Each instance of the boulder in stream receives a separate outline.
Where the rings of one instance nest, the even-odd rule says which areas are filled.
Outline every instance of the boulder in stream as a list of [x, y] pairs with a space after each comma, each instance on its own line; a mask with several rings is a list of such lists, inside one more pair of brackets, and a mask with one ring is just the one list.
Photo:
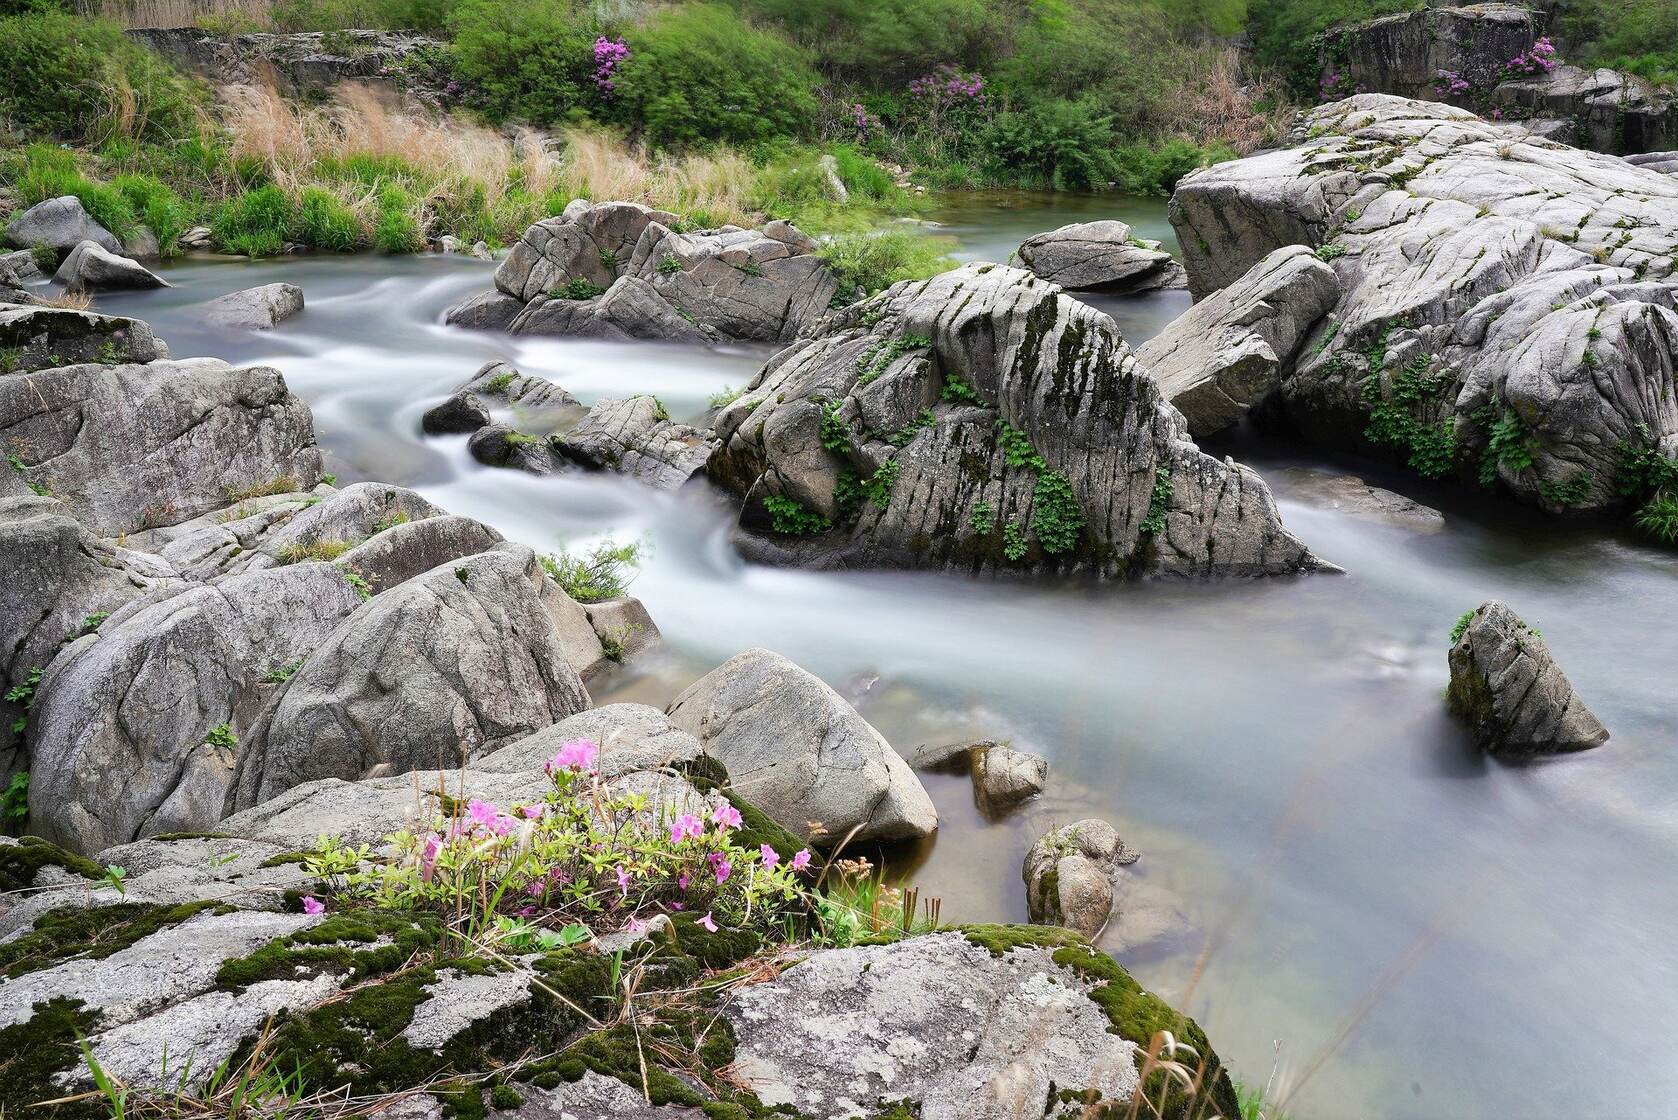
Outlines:
[[1579, 696], [1553, 658], [1542, 638], [1501, 601], [1488, 601], [1458, 621], [1449, 655], [1450, 681], [1446, 695], [1452, 709], [1470, 724], [1477, 745], [1491, 753], [1514, 756], [1566, 753], [1588, 749], [1606, 741], [1610, 735]]
[[88, 240], [79, 243], [63, 261], [54, 277], [71, 292], [161, 288], [169, 286], [167, 282], [133, 259], [108, 251], [95, 242]]
[[1139, 854], [1127, 848], [1111, 825], [1099, 819], [1085, 819], [1052, 831], [1040, 838], [1026, 854], [1022, 872], [1027, 891], [1028, 912], [1033, 922], [1065, 926], [1093, 939], [1107, 924], [1113, 911], [1117, 876], [1122, 868], [1137, 861]]
[[43, 201], [17, 215], [5, 228], [4, 239], [7, 244], [22, 249], [43, 247], [54, 250], [62, 257], [84, 241], [92, 241], [107, 252], [121, 253], [122, 243], [88, 214], [79, 198], [67, 195]]
[[304, 293], [300, 287], [287, 283], [273, 283], [230, 293], [209, 301], [203, 305], [204, 318], [218, 326], [256, 330], [266, 330], [300, 313], [305, 307]]
[[1127, 224], [1112, 219], [1093, 222], [1072, 224], [1028, 238], [1016, 251], [1022, 265], [1040, 277], [1073, 290], [1092, 290], [1115, 294], [1134, 294], [1156, 290], [1186, 287], [1186, 278], [1180, 265], [1158, 242], [1136, 238]]

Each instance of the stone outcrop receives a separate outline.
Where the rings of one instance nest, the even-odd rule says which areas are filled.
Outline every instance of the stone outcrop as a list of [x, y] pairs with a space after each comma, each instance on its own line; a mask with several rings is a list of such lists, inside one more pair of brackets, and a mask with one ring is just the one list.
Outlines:
[[126, 34], [167, 58], [177, 68], [219, 84], [251, 85], [269, 81], [291, 96], [327, 92], [345, 82], [386, 81], [411, 69], [408, 64], [446, 48], [440, 41], [409, 32], [351, 29], [332, 32], [258, 33], [223, 36], [194, 27], [161, 28], [144, 27], [128, 29]]
[[1229, 427], [1276, 390], [1305, 336], [1336, 303], [1340, 293], [1335, 272], [1304, 246], [1290, 246], [1273, 252], [1239, 280], [1200, 301], [1136, 351], [1136, 359], [1159, 383], [1163, 395], [1185, 416], [1190, 434], [1198, 439]]
[[168, 357], [167, 347], [153, 335], [149, 325], [140, 320], [63, 308], [0, 302], [0, 376], [17, 372], [96, 362], [119, 364], [142, 363]]
[[1036, 275], [1072, 290], [1093, 290], [1116, 294], [1130, 294], [1187, 286], [1183, 270], [1171, 255], [1161, 249], [1159, 242], [1136, 238], [1127, 224], [1113, 219], [1072, 224], [1030, 237], [1018, 247], [1017, 255], [1022, 265]]
[[1501, 602], [1489, 601], [1461, 620], [1449, 654], [1450, 680], [1447, 695], [1451, 708], [1469, 723], [1476, 743], [1487, 752], [1512, 756], [1566, 753], [1588, 749], [1606, 741], [1610, 735], [1578, 695], [1538, 634]]
[[36, 487], [58, 499], [97, 535], [109, 536], [177, 523], [223, 507], [242, 494], [309, 489], [321, 479], [321, 460], [308, 407], [288, 390], [278, 370], [263, 367], [235, 368], [212, 358], [104, 366], [80, 365], [41, 369], [24, 376], [0, 376], [0, 444]]
[[1357, 476], [1307, 468], [1284, 468], [1269, 473], [1270, 480], [1291, 499], [1363, 520], [1378, 521], [1424, 532], [1439, 532], [1445, 527], [1445, 518], [1439, 511], [1398, 493], [1371, 485]]
[[301, 312], [305, 303], [302, 288], [288, 283], [273, 283], [230, 293], [207, 302], [203, 306], [202, 313], [205, 319], [218, 326], [255, 330], [269, 329]]
[[1099, 819], [1085, 819], [1052, 831], [1039, 839], [1026, 854], [1022, 872], [1027, 888], [1028, 911], [1033, 922], [1066, 926], [1093, 940], [1106, 926], [1113, 912], [1117, 878], [1122, 868], [1137, 861], [1139, 855], [1126, 847], [1112, 826]]
[[54, 250], [61, 257], [70, 252], [83, 241], [91, 240], [109, 253], [120, 253], [123, 247], [118, 239], [89, 215], [78, 198], [66, 195], [44, 201], [26, 210], [11, 221], [4, 230], [5, 243], [20, 249], [43, 247]]
[[1562, 127], [1557, 139], [1597, 151], [1618, 154], [1666, 150], [1678, 144], [1678, 96], [1636, 75], [1607, 68], [1585, 69], [1563, 64], [1549, 71], [1498, 83], [1489, 98], [1505, 119], [1536, 125], [1554, 122]]
[[168, 287], [168, 283], [136, 261], [105, 249], [92, 240], [84, 240], [74, 247], [54, 275], [69, 291], [142, 290]]
[[788, 341], [825, 313], [838, 287], [807, 238], [788, 227], [779, 235], [727, 226], [716, 230], [685, 232], [677, 215], [628, 202], [593, 204], [576, 199], [561, 216], [533, 224], [496, 271], [495, 284], [502, 298], [478, 296], [449, 311], [448, 322], [461, 326], [510, 330], [516, 334], [548, 334], [699, 342], [723, 340]]
[[618, 472], [658, 489], [674, 490], [702, 472], [716, 446], [706, 434], [691, 426], [673, 422], [657, 399], [646, 395], [620, 399], [602, 399], [593, 406], [585, 418], [568, 432], [552, 437], [553, 449], [566, 459], [589, 468]]
[[890, 744], [828, 685], [785, 658], [758, 648], [736, 656], [690, 686], [669, 706], [671, 722], [698, 739], [704, 752], [720, 761], [732, 779], [763, 812], [792, 833], [825, 844], [837, 844], [848, 836], [858, 842], [896, 840], [928, 835], [937, 828], [936, 810], [917, 777]]
[[1283, 527], [1268, 489], [1252, 470], [1202, 454], [1108, 317], [1022, 269], [970, 264], [926, 281], [900, 283], [871, 299], [831, 315], [818, 334], [776, 354], [740, 396], [714, 418], [721, 447], [707, 465], [710, 477], [745, 497], [739, 539], [750, 557], [817, 566], [887, 566], [992, 572], [1057, 570], [1111, 578], [1140, 575], [1257, 575], [1307, 571], [1321, 563]]
[[1307, 117], [1301, 145], [1212, 167], [1185, 179], [1171, 203], [1194, 294], [1203, 298], [1236, 282], [1280, 247], [1307, 244], [1332, 264], [1342, 290], [1337, 304], [1306, 339], [1274, 399], [1274, 415], [1318, 442], [1389, 454], [1429, 477], [1455, 476], [1499, 487], [1520, 500], [1552, 511], [1612, 508], [1626, 501], [1617, 481], [1628, 453], [1678, 451], [1678, 275], [1678, 181], [1615, 158], [1538, 141], [1450, 106], [1368, 94], [1318, 108]]

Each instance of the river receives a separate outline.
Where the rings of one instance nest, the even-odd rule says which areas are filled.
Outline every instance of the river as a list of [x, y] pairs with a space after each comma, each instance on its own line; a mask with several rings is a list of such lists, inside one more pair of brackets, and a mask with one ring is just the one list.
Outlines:
[[[818, 573], [745, 566], [728, 547], [729, 502], [700, 488], [669, 496], [600, 475], [538, 478], [476, 465], [460, 437], [422, 438], [419, 416], [490, 358], [551, 378], [583, 400], [651, 391], [679, 418], [700, 414], [710, 394], [750, 379], [765, 351], [502, 337], [441, 327], [442, 309], [489, 284], [491, 266], [459, 257], [359, 257], [171, 264], [169, 290], [102, 297], [101, 308], [147, 318], [176, 353], [273, 364], [313, 407], [320, 441], [342, 483], [371, 477], [403, 484], [543, 551], [611, 535], [647, 539], [653, 551], [634, 587], [667, 638], [663, 649], [596, 686], [596, 699], [663, 703], [724, 658], [755, 645], [778, 650], [835, 685], [901, 750], [972, 736], [1008, 739], [1051, 760], [1049, 791], [1012, 818], [989, 824], [974, 810], [966, 778], [927, 777], [943, 822], [940, 836], [899, 863], [949, 920], [1025, 920], [1020, 860], [1034, 837], [1053, 825], [1101, 815], [1141, 852], [1130, 909], [1105, 942], [1144, 984], [1196, 1015], [1245, 1083], [1298, 1088], [1286, 1105], [1296, 1120], [1673, 1116], [1678, 1082], [1678, 896], [1671, 872], [1678, 847], [1678, 624], [1678, 557], [1600, 529], [1568, 528], [1364, 463], [1299, 452], [1247, 433], [1209, 449], [1239, 455], [1271, 480], [1289, 527], [1347, 575], [1208, 584], [1052, 585], [901, 573]], [[1541, 632], [1614, 738], [1602, 749], [1542, 764], [1509, 766], [1480, 757], [1442, 708], [1448, 630], [1458, 614], [1493, 596], [1504, 599]], [[1172, 244], [1163, 201], [984, 194], [937, 202], [935, 212], [965, 259], [1002, 259], [1024, 236], [1071, 221], [1114, 216]], [[1443, 532], [1363, 520], [1313, 503], [1296, 467], [1358, 473], [1444, 511]], [[303, 286], [308, 310], [272, 333], [232, 334], [203, 328], [194, 305], [224, 292], [279, 279]], [[1136, 344], [1189, 305], [1183, 292], [1101, 302]]]

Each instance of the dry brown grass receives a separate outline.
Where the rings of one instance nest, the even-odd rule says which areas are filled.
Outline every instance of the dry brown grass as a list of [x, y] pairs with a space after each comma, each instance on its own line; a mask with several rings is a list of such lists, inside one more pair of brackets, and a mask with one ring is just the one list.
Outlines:
[[205, 20], [245, 23], [257, 28], [269, 25], [270, 0], [78, 0], [76, 7], [78, 14], [97, 16], [112, 20], [124, 27], [178, 27], [193, 26]]
[[47, 303], [55, 308], [83, 311], [89, 310], [93, 304], [92, 294], [85, 290], [70, 291], [66, 290], [47, 299]]
[[1295, 113], [1281, 84], [1248, 72], [1237, 49], [1225, 47], [1209, 55], [1200, 79], [1186, 86], [1182, 96], [1167, 103], [1167, 128], [1203, 146], [1224, 142], [1243, 155], [1274, 143], [1285, 132]]
[[604, 200], [636, 201], [681, 213], [702, 212], [717, 223], [749, 224], [755, 216], [747, 200], [755, 170], [744, 156], [725, 148], [678, 157], [655, 155], [606, 131], [571, 128], [564, 131], [565, 149], [557, 167], [555, 187], [570, 196]]

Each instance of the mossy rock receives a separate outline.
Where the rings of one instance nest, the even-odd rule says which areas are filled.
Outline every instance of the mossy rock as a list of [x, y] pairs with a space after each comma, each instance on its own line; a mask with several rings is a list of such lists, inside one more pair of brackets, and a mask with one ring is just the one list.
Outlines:
[[37, 873], [45, 866], [56, 866], [83, 877], [94, 880], [103, 879], [103, 869], [86, 857], [70, 852], [42, 838], [35, 836], [24, 836], [15, 843], [0, 844], [0, 893], [24, 890], [33, 885]]
[[124, 903], [106, 906], [53, 909], [39, 916], [30, 931], [0, 946], [0, 976], [12, 978], [77, 959], [94, 960], [106, 958], [158, 931], [179, 924], [214, 905], [209, 901], [175, 905]]
[[84, 1101], [46, 1108], [36, 1107], [40, 1102], [66, 1096], [65, 1089], [55, 1081], [55, 1076], [74, 1068], [81, 1058], [79, 1039], [94, 1031], [98, 1017], [78, 1000], [56, 998], [33, 1006], [34, 1015], [28, 1021], [0, 1028], [0, 1114], [12, 1117], [30, 1116], [58, 1120], [104, 1120], [109, 1114], [104, 1101]]

